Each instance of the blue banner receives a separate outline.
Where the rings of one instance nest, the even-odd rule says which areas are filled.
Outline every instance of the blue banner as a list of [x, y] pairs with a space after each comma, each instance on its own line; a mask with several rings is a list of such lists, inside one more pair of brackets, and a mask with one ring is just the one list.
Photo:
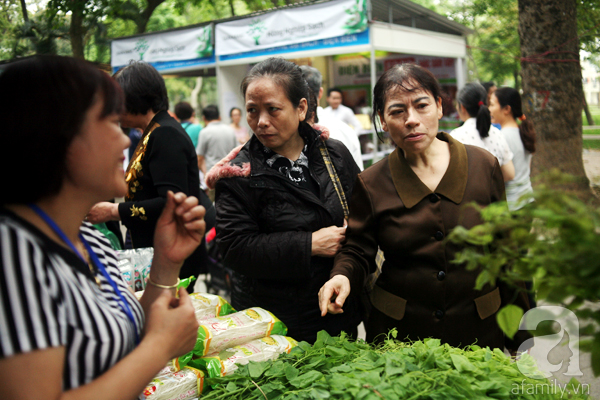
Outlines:
[[[214, 67], [216, 60], [214, 53], [212, 56], [193, 59], [187, 60], [165, 61], [161, 62], [148, 62], [152, 65], [160, 72], [165, 72], [171, 70], [175, 70], [183, 68], [196, 67]], [[122, 65], [120, 66], [113, 66], [112, 69], [113, 74], [127, 65]]]
[[234, 60], [252, 57], [267, 56], [274, 56], [281, 54], [303, 51], [322, 49], [338, 48], [343, 47], [369, 44], [369, 27], [365, 31], [355, 34], [346, 35], [325, 39], [271, 48], [235, 54], [218, 56], [220, 61]]

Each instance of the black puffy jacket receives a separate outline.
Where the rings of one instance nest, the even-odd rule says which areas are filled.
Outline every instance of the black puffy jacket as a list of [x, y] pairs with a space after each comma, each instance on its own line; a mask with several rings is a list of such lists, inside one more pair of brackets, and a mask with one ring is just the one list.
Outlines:
[[[225, 265], [233, 270], [232, 305], [239, 310], [254, 306], [260, 306], [272, 312], [288, 326], [288, 335], [298, 340], [314, 341], [319, 330], [326, 329], [332, 336], [344, 331], [354, 334], [360, 321], [359, 302], [355, 299], [347, 299], [343, 314], [321, 317], [318, 304], [318, 291], [329, 278], [334, 259], [311, 256], [312, 233], [322, 228], [334, 225], [343, 226], [343, 210], [319, 149], [320, 133], [306, 126], [299, 131], [308, 145], [308, 156], [311, 174], [320, 187], [320, 197], [316, 197], [311, 191], [300, 187], [266, 165], [263, 146], [255, 136], [240, 149], [239, 153], [233, 152], [212, 169], [207, 179], [209, 186], [216, 186], [217, 242]], [[331, 139], [325, 142], [343, 187], [346, 197], [350, 198], [355, 179], [360, 171], [346, 147], [341, 142]]]

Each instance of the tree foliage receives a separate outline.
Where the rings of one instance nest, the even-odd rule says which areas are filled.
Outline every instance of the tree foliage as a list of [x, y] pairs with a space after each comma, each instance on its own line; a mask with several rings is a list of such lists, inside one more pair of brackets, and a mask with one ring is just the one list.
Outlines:
[[469, 230], [457, 228], [449, 236], [448, 240], [466, 248], [457, 255], [456, 262], [466, 263], [468, 269], [481, 271], [477, 281], [482, 286], [488, 283], [494, 284], [499, 280], [511, 283], [533, 280], [538, 299], [553, 304], [560, 304], [575, 312], [581, 324], [580, 334], [591, 338], [584, 343], [584, 349], [592, 353], [592, 366], [595, 374], [600, 376], [600, 312], [590, 308], [590, 302], [598, 303], [600, 299], [600, 210], [596, 205], [581, 201], [575, 195], [555, 190], [556, 186], [568, 184], [572, 179], [553, 169], [545, 179], [547, 183], [536, 187], [535, 202], [519, 210], [510, 212], [504, 203], [496, 203], [482, 210], [483, 224]]
[[[519, 0], [458, 0], [442, 2], [438, 0], [412, 0], [472, 29], [476, 32], [468, 38], [469, 52], [469, 67], [470, 77], [474, 80], [486, 81], [491, 80], [499, 84], [508, 84], [520, 89], [521, 54], [518, 27], [519, 16], [517, 4]], [[581, 50], [585, 51], [589, 58], [598, 60], [600, 55], [600, 0], [577, 0], [578, 31]]]

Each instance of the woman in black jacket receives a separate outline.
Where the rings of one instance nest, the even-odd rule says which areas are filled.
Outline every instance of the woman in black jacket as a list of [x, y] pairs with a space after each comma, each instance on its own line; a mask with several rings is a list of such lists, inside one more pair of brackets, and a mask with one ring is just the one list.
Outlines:
[[298, 340], [314, 341], [319, 330], [325, 329], [334, 336], [343, 331], [355, 335], [360, 319], [357, 300], [353, 299], [344, 314], [321, 317], [318, 304], [318, 290], [328, 279], [336, 255], [345, 236], [344, 212], [340, 198], [328, 171], [320, 147], [326, 147], [339, 178], [344, 195], [349, 198], [359, 169], [345, 146], [336, 140], [322, 141], [320, 134], [305, 121], [310, 120], [313, 98], [298, 66], [282, 59], [272, 58], [256, 65], [243, 80], [241, 88], [246, 104], [247, 120], [254, 133], [253, 138], [242, 147], [236, 149], [209, 172], [207, 179], [209, 187], [216, 187], [217, 241], [226, 267], [233, 269], [232, 305], [238, 309], [259, 306], [271, 311], [287, 325], [289, 335]]
[[[169, 101], [164, 80], [158, 71], [150, 64], [140, 61], [136, 61], [121, 69], [113, 76], [125, 94], [125, 111], [121, 116], [121, 126], [143, 130], [143, 135], [132, 157], [125, 174], [128, 190], [125, 201], [120, 204], [101, 202], [92, 207], [86, 219], [94, 224], [111, 220], [119, 221], [126, 226], [129, 232], [133, 248], [153, 247], [156, 224], [166, 201], [167, 191], [180, 192], [197, 198], [207, 211], [207, 230], [212, 229], [211, 218], [214, 222], [214, 210], [209, 198], [200, 188], [197, 156], [192, 141], [179, 122], [168, 114]], [[183, 264], [180, 274], [181, 279], [199, 275], [207, 272], [207, 259], [205, 239]], [[194, 289], [190, 285], [189, 292]]]

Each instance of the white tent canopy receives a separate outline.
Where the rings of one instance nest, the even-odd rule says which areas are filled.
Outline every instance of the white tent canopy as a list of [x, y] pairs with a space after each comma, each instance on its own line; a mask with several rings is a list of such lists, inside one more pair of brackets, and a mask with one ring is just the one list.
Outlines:
[[[243, 102], [239, 89], [241, 81], [253, 64], [272, 56], [294, 59], [310, 60], [324, 75], [328, 87], [343, 81], [349, 91], [353, 90], [363, 103], [369, 98], [378, 76], [395, 63], [414, 62], [429, 68], [443, 84], [451, 85], [452, 90], [460, 89], [466, 81], [466, 35], [473, 33], [470, 29], [408, 0], [316, 0], [192, 26], [149, 34], [115, 39], [112, 43], [112, 66], [114, 71], [133, 60], [143, 59], [151, 63], [163, 74], [186, 76], [217, 76], [219, 107], [225, 113], [234, 106], [242, 108]], [[347, 54], [356, 54], [353, 59], [343, 59]]]

